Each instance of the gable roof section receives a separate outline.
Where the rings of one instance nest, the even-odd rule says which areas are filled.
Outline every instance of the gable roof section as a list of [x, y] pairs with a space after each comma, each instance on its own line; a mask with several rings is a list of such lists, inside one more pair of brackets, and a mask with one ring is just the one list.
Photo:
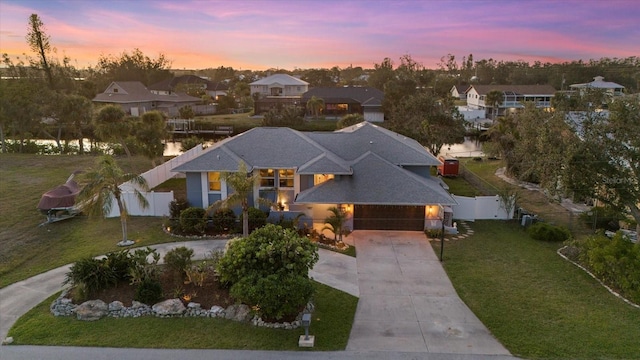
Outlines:
[[97, 94], [93, 101], [97, 102], [114, 103], [134, 103], [158, 101], [167, 102], [197, 102], [201, 100], [199, 98], [180, 93], [176, 93], [169, 95], [161, 95], [150, 92], [141, 82], [132, 81], [130, 82], [112, 82], [103, 93]]
[[342, 203], [374, 205], [378, 204], [395, 205], [424, 205], [429, 204], [456, 205], [455, 200], [435, 181], [421, 177], [389, 162], [372, 152], [368, 151], [352, 164], [354, 174], [350, 176], [342, 176], [338, 179], [334, 178], [319, 185], [299, 193], [295, 199], [295, 203]]
[[393, 164], [400, 165], [435, 166], [441, 164], [437, 159], [415, 140], [388, 130], [368, 122], [364, 122], [339, 130], [333, 133], [308, 133], [309, 137], [338, 156], [348, 161], [353, 161], [369, 150], [374, 152]]
[[275, 83], [278, 83], [284, 86], [298, 85], [301, 86], [310, 84], [307, 82], [286, 74], [275, 74], [259, 80], [258, 80], [249, 84], [251, 85], [271, 85]]
[[311, 89], [302, 95], [302, 101], [305, 102], [309, 100], [313, 96], [323, 99], [327, 103], [342, 103], [356, 102], [366, 106], [380, 106], [384, 98], [384, 93], [377, 89], [370, 87], [356, 87], [350, 86], [348, 87], [319, 87]]
[[600, 76], [596, 76], [592, 82], [586, 83], [574, 84], [570, 85], [570, 88], [588, 88], [609, 89], [624, 89], [625, 87], [619, 84], [612, 82], [604, 81], [604, 77]]
[[544, 95], [553, 96], [557, 90], [553, 86], [549, 85], [472, 85], [464, 92], [467, 93], [473, 89], [480, 95], [485, 95], [494, 90], [497, 90], [503, 92], [513, 92], [519, 95]]

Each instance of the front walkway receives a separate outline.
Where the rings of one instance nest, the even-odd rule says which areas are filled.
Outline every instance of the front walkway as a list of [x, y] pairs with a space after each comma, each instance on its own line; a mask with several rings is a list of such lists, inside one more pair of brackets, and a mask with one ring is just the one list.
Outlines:
[[510, 355], [507, 351], [459, 298], [424, 234], [419, 232], [358, 231], [352, 234], [357, 250], [357, 266], [360, 297], [347, 349], [353, 351], [397, 351], [458, 354]]

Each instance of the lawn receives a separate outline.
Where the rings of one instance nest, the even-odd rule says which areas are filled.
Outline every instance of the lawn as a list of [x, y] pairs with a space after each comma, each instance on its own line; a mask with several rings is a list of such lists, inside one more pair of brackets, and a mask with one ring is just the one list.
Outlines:
[[[244, 113], [240, 114], [230, 114], [206, 116], [200, 116], [195, 118], [196, 122], [215, 126], [233, 126], [234, 134], [237, 134], [262, 125], [262, 118], [249, 116], [252, 113]], [[336, 120], [331, 120], [316, 119], [312, 120], [307, 120], [300, 126], [295, 127], [296, 130], [303, 131], [332, 131], [336, 130]]]
[[214, 349], [305, 350], [323, 351], [334, 350], [345, 350], [358, 301], [356, 297], [316, 282], [315, 308], [309, 332], [317, 338], [313, 349], [302, 349], [298, 347], [298, 337], [304, 333], [304, 329], [288, 330], [277, 330], [256, 327], [250, 324], [215, 318], [162, 318], [152, 317], [130, 318], [105, 318], [92, 322], [79, 321], [72, 317], [54, 317], [49, 310], [49, 306], [57, 294], [30, 311], [18, 320], [9, 333], [15, 340], [15, 345], [91, 346], [129, 348]]
[[[103, 254], [117, 249], [116, 243], [122, 238], [119, 219], [89, 219], [83, 216], [38, 227], [46, 218], [36, 208], [42, 194], [54, 187], [64, 183], [71, 173], [76, 170], [85, 170], [94, 165], [96, 158], [92, 156], [62, 155], [49, 156], [43, 155], [11, 154], [0, 154], [0, 215], [0, 283], [1, 287], [57, 267], [74, 262], [81, 257]], [[129, 221], [129, 234], [140, 246], [158, 243], [175, 241], [175, 239], [163, 233], [161, 227], [163, 219], [159, 218], [132, 217]], [[135, 157], [130, 160], [126, 158], [119, 158], [120, 166], [127, 171], [141, 173], [151, 167], [151, 161], [142, 157]]]
[[[638, 359], [640, 355], [640, 310], [628, 305], [608, 292], [592, 278], [556, 254], [560, 244], [539, 242], [530, 238], [518, 224], [494, 221], [478, 221], [470, 225], [476, 235], [466, 239], [446, 242], [444, 252], [444, 267], [461, 298], [513, 355], [525, 358], [544, 359]], [[439, 253], [439, 242], [433, 242], [434, 249]]]

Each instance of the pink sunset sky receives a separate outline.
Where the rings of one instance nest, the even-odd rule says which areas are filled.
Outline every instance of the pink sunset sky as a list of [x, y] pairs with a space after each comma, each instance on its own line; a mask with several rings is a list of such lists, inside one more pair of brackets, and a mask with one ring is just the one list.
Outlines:
[[148, 0], [128, 1], [56, 0], [0, 0], [0, 51], [12, 57], [36, 56], [29, 49], [25, 40], [29, 16], [34, 13], [40, 16], [59, 58], [66, 54], [77, 67], [95, 66], [101, 55], [117, 55], [137, 48], [152, 59], [163, 53], [176, 69], [199, 69], [229, 66], [239, 69], [263, 70], [270, 68], [296, 69], [359, 66], [370, 68], [387, 57], [399, 64], [399, 56], [406, 54], [428, 68], [436, 68], [440, 58], [450, 53], [459, 60], [471, 53], [475, 59], [516, 60], [550, 62], [640, 56], [640, 0], [581, 0], [577, 1], [439, 0], [380, 1], [321, 0], [186, 1]]

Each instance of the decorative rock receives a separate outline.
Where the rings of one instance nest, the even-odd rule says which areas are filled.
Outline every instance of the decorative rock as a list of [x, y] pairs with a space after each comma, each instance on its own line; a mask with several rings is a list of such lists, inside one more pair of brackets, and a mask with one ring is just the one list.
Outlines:
[[152, 308], [158, 316], [164, 316], [181, 315], [187, 310], [181, 300], [177, 299], [169, 299], [162, 302], [155, 304]]
[[2, 345], [8, 345], [13, 343], [14, 342], [14, 338], [12, 337], [8, 337], [6, 338], [2, 341]]
[[145, 304], [134, 300], [133, 302], [132, 300], [132, 308], [137, 309], [135, 308], [146, 307], [149, 306]]
[[199, 303], [189, 302], [187, 306], [187, 308], [196, 310], [200, 310], [201, 309], [201, 305]]
[[211, 307], [210, 312], [214, 315], [218, 317], [223, 317], [225, 312], [225, 309], [217, 305], [215, 305]]
[[124, 307], [123, 303], [119, 301], [114, 301], [108, 304], [108, 311], [111, 312], [119, 311], [123, 309]]
[[251, 317], [251, 309], [248, 305], [244, 304], [240, 304], [236, 305], [230, 305], [225, 311], [225, 319], [229, 319], [237, 321], [244, 322], [250, 321]]
[[93, 321], [98, 320], [104, 316], [108, 314], [108, 307], [106, 303], [101, 300], [91, 300], [81, 304], [75, 308], [75, 312], [78, 320], [89, 321]]

